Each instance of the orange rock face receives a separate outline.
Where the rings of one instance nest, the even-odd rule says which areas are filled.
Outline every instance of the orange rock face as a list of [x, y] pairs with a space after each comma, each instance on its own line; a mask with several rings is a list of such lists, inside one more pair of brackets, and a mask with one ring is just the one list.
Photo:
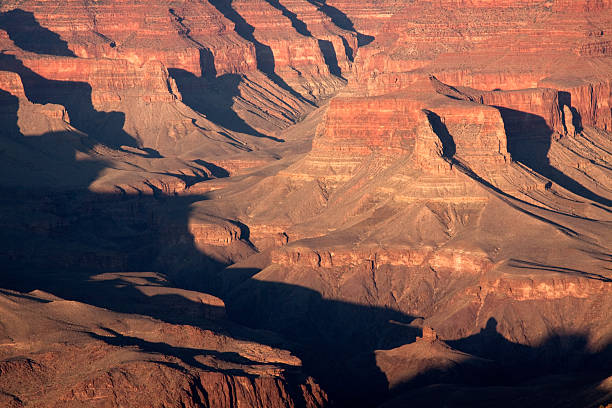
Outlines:
[[607, 0], [414, 0], [188, 0], [8, 1], [0, 3], [0, 265], [0, 406], [182, 406], [249, 407], [474, 406], [598, 406], [610, 400], [612, 280], [610, 261], [612, 190], [612, 3]]
[[[305, 1], [280, 7], [263, 1], [258, 7], [237, 2], [230, 5], [223, 2], [181, 2], [171, 5], [147, 2], [91, 3], [69, 2], [51, 13], [46, 3], [18, 4], [4, 3], [2, 7], [2, 42], [5, 55], [2, 69], [19, 73], [26, 88], [37, 88], [40, 98], [30, 98], [32, 102], [45, 103], [52, 99], [63, 105], [71, 103], [62, 99], [83, 99], [74, 109], [91, 102], [90, 115], [72, 112], [72, 126], [95, 137], [99, 126], [91, 126], [95, 112], [117, 112], [112, 119], [116, 129], [102, 129], [104, 141], [122, 131], [130, 135], [115, 143], [175, 154], [201, 149], [209, 138], [223, 140], [228, 132], [257, 133], [251, 126], [270, 134], [296, 121], [309, 111], [315, 99], [329, 97], [343, 85], [342, 72], [349, 74], [357, 43], [356, 35], [334, 25], [329, 18]], [[217, 150], [220, 146], [227, 152], [239, 152], [242, 147], [231, 144], [216, 146], [208, 150]], [[66, 98], [49, 87], [65, 86]], [[220, 104], [210, 103], [210, 99], [223, 100]], [[43, 95], [45, 87], [54, 95]], [[32, 29], [40, 36], [28, 36]]]

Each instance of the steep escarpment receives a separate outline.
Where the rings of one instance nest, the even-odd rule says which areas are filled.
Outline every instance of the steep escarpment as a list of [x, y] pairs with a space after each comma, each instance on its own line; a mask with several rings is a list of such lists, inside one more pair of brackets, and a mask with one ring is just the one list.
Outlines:
[[[323, 13], [306, 1], [282, 5], [263, 1], [258, 7], [224, 2], [176, 2], [170, 5], [146, 2], [98, 3], [67, 2], [52, 10], [44, 3], [19, 4], [3, 3], [0, 24], [3, 45], [2, 70], [17, 73], [21, 78], [29, 101], [40, 104], [53, 103], [66, 106], [72, 126], [111, 148], [126, 146], [155, 150], [162, 155], [183, 155], [190, 159], [206, 157], [235, 156], [279, 141], [273, 134], [301, 119], [319, 101], [332, 95], [345, 84], [342, 74], [348, 74], [357, 48], [356, 34], [338, 27]], [[257, 160], [265, 159], [267, 155], [255, 154]], [[116, 15], [122, 15], [121, 24], [117, 23]]]
[[374, 1], [359, 3], [338, 0], [64, 2], [53, 10], [42, 2], [2, 3], [0, 22], [0, 93], [1, 143], [0, 255], [9, 272], [2, 276], [3, 355], [1, 359], [0, 400], [5, 405], [87, 405], [98, 399], [113, 405], [145, 405], [152, 394], [163, 404], [227, 406], [402, 406], [406, 404], [452, 406], [598, 406], [610, 400], [611, 324], [610, 224], [611, 180], [610, 4], [606, 1]]
[[[311, 357], [327, 350], [328, 358], [342, 361], [334, 373], [318, 357], [304, 360], [336, 398], [351, 404], [368, 395], [375, 400], [386, 394], [385, 380], [365, 381], [383, 374], [392, 393], [422, 383], [412, 374], [395, 378], [396, 366], [375, 368], [371, 355], [411, 342], [423, 323], [436, 329], [441, 339], [469, 355], [466, 360], [482, 358], [496, 361], [490, 366], [470, 363], [450, 376], [431, 359], [420, 366], [431, 382], [451, 377], [460, 382], [492, 375], [493, 384], [511, 384], [524, 367], [538, 367], [533, 376], [564, 370], [580, 372], [583, 362], [589, 373], [606, 371], [596, 360], [608, 361], [609, 317], [606, 304], [610, 289], [605, 248], [609, 235], [606, 212], [597, 207], [607, 199], [588, 194], [559, 178], [554, 183], [543, 174], [550, 170], [535, 147], [549, 142], [551, 163], [557, 154], [570, 155], [568, 148], [577, 139], [560, 123], [560, 133], [541, 134], [530, 122], [522, 122], [528, 113], [507, 116], [497, 105], [513, 106], [518, 112], [524, 96], [534, 114], [547, 112], [551, 124], [561, 116], [557, 90], [496, 93], [490, 107], [483, 102], [487, 96], [470, 90], [456, 90], [465, 100], [441, 97], [440, 84], [429, 79], [431, 91], [371, 97], [339, 96], [333, 101], [313, 143], [313, 150], [297, 163], [244, 191], [253, 195], [268, 194], [271, 202], [251, 204], [240, 220], [251, 227], [251, 239], [262, 248], [277, 245], [266, 262], [244, 260], [226, 271], [230, 274], [239, 269], [264, 269], [229, 293], [230, 315], [250, 325], [277, 330], [294, 339], [306, 338], [314, 345]], [[594, 128], [578, 136], [584, 142], [607, 147]], [[559, 366], [565, 352], [574, 356], [577, 365]], [[345, 372], [356, 373], [347, 386], [335, 379]], [[532, 131], [514, 139], [513, 124]], [[605, 148], [594, 156], [594, 163], [606, 162]], [[548, 315], [554, 310], [564, 310], [561, 321]], [[600, 180], [609, 180], [610, 175], [601, 167]]]
[[[513, 386], [527, 367], [534, 371], [530, 381], [563, 371], [578, 390], [580, 376], [587, 373], [595, 384], [606, 376], [602, 361], [609, 361], [609, 283], [607, 245], [610, 236], [608, 208], [610, 204], [608, 158], [608, 55], [585, 52], [596, 27], [605, 27], [609, 18], [585, 7], [578, 12], [558, 3], [525, 3], [451, 2], [456, 12], [440, 19], [439, 3], [414, 2], [406, 6], [379, 31], [376, 41], [361, 49], [355, 64], [355, 78], [342, 93], [331, 101], [307, 155], [272, 176], [254, 175], [239, 193], [270, 198], [231, 210], [250, 229], [252, 242], [269, 252], [266, 258], [246, 259], [227, 269], [228, 275], [250, 269], [255, 275], [226, 294], [230, 315], [252, 326], [278, 330], [287, 336], [316, 344], [304, 361], [335, 397], [349, 405], [368, 396], [379, 402], [386, 395], [438, 381], [464, 382], [489, 376], [492, 385]], [[430, 359], [420, 363], [421, 377], [383, 357], [392, 348], [400, 356], [426, 325], [454, 350], [418, 348]], [[320, 358], [321, 349], [339, 363], [333, 373]], [[554, 401], [555, 387], [547, 382], [541, 401]], [[349, 385], [336, 379], [348, 372], [354, 373]], [[535, 400], [536, 386], [527, 384], [523, 390]], [[554, 65], [538, 55], [548, 53]], [[508, 20], [518, 28], [509, 33]]]

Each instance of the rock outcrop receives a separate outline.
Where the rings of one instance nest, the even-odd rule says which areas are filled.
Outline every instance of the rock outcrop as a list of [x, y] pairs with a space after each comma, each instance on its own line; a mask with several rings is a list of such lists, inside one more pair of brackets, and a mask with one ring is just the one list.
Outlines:
[[8, 271], [0, 292], [0, 374], [0, 403], [9, 406], [79, 406], [101, 400], [111, 406], [145, 406], [153, 394], [162, 405], [207, 406], [402, 406], [409, 403], [472, 406], [553, 406], [562, 394], [568, 406], [595, 406], [608, 401], [611, 333], [610, 210], [612, 203], [612, 66], [610, 1], [460, 0], [377, 1], [313, 0], [179, 0], [170, 2], [148, 1], [49, 2], [9, 1], [0, 5], [0, 168], [4, 177], [0, 179], [0, 259]]
[[[142, 316], [116, 313], [77, 302], [64, 300], [42, 292], [27, 295], [4, 291], [0, 299], [2, 311], [2, 340], [0, 388], [6, 401], [15, 406], [89, 406], [94, 404], [112, 407], [128, 406], [174, 405], [178, 403], [186, 407], [247, 405], [252, 406], [300, 406], [317, 407], [326, 404], [326, 397], [314, 381], [299, 372], [300, 361], [286, 351], [238, 340], [214, 330], [170, 324]], [[223, 309], [223, 303], [218, 299], [205, 295], [198, 298], [203, 304]], [[147, 283], [152, 276], [132, 276], [132, 280], [140, 279]], [[154, 295], [161, 297], [174, 295], [171, 289]], [[177, 317], [186, 311], [175, 310]], [[112, 277], [103, 276], [102, 281]]]
[[[297, 121], [312, 109], [313, 104], [334, 94], [345, 82], [341, 75], [349, 73], [357, 45], [356, 34], [338, 27], [323, 13], [307, 1], [284, 5], [263, 1], [256, 7], [249, 3], [229, 2], [186, 2], [169, 5], [149, 2], [97, 3], [68, 2], [56, 9], [43, 2], [2, 4], [0, 26], [3, 54], [0, 69], [20, 75], [30, 102], [42, 104], [51, 102], [66, 107], [73, 127], [87, 134], [97, 142], [113, 147], [128, 146], [154, 150], [163, 155], [187, 154], [190, 158], [230, 156], [258, 149], [263, 140], [275, 141], [274, 133]], [[122, 15], [121, 23], [117, 23], [116, 15]], [[8, 82], [3, 89], [12, 87]]]
[[[520, 355], [516, 364], [555, 371], [560, 357], [552, 327], [563, 327], [576, 359], [609, 359], [605, 303], [610, 289], [605, 256], [599, 256], [610, 235], [606, 210], [610, 203], [608, 160], [609, 138], [609, 57], [591, 36], [608, 37], [606, 31], [591, 34], [610, 23], [607, 3], [582, 4], [577, 9], [561, 2], [418, 2], [407, 3], [378, 31], [376, 40], [359, 51], [350, 85], [332, 100], [314, 138], [311, 151], [302, 159], [248, 189], [249, 194], [271, 197], [266, 202], [251, 204], [238, 217], [255, 231], [281, 232], [288, 238], [278, 242], [263, 270], [230, 294], [233, 315], [250, 325], [272, 329], [283, 327], [285, 335], [298, 339], [312, 332], [337, 334], [342, 322], [354, 318], [351, 309], [337, 304], [345, 301], [368, 322], [355, 323], [346, 338], [354, 346], [341, 357], [346, 371], [358, 373], [373, 365], [371, 359], [353, 357], [399, 346], [393, 334], [401, 330], [388, 322], [400, 311], [405, 319], [421, 317], [452, 347], [471, 354], [464, 361], [493, 360], [506, 373], [521, 371], [509, 357]], [[328, 388], [350, 405], [362, 386], [344, 387], [315, 360], [311, 362]], [[417, 374], [394, 377], [393, 368], [377, 361], [372, 377], [382, 371], [393, 388], [420, 385]], [[341, 351], [323, 338], [316, 346], [338, 357]], [[567, 311], [563, 322], [547, 317], [551, 309]], [[279, 304], [292, 304], [291, 316], [302, 316], [291, 323]], [[500, 370], [486, 365], [466, 363], [466, 370]], [[369, 388], [370, 396], [384, 392], [374, 379]], [[445, 381], [433, 374], [437, 367], [419, 371], [432, 372], [429, 381]], [[326, 315], [330, 318], [311, 323], [310, 315]], [[365, 384], [356, 373], [353, 384]], [[258, 311], [249, 307], [254, 304], [264, 304]], [[440, 11], [452, 6], [452, 15]], [[267, 295], [278, 300], [262, 302]], [[377, 320], [368, 314], [388, 316]]]

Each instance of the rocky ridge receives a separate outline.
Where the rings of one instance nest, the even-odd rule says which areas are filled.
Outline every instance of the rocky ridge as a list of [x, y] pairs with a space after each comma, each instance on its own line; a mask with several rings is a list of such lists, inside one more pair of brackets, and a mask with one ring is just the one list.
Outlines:
[[[167, 306], [180, 295], [179, 310], [189, 310], [201, 303], [214, 303], [205, 319], [219, 321], [209, 335], [220, 336], [236, 323], [277, 333], [290, 341], [242, 330], [251, 350], [285, 358], [261, 369], [233, 339], [221, 352], [236, 356], [233, 367], [258, 377], [247, 384], [220, 353], [203, 363], [215, 365], [214, 373], [200, 373], [201, 358], [184, 361], [192, 353], [166, 333], [152, 340], [144, 333], [89, 327], [93, 344], [109, 356], [136, 345], [143, 354], [152, 343], [157, 354], [175, 363], [170, 347], [181, 347], [182, 371], [138, 358], [122, 386], [168, 395], [142, 379], [153, 369], [181, 389], [205, 388], [216, 404], [232, 406], [231, 394], [250, 405], [325, 405], [329, 402], [345, 406], [399, 406], [409, 400], [463, 406], [507, 405], [596, 406], [609, 400], [610, 322], [610, 151], [611, 107], [608, 1], [435, 1], [350, 3], [339, 1], [212, 1], [164, 4], [129, 2], [67, 3], [52, 11], [35, 2], [2, 5], [0, 79], [5, 170], [21, 169], [5, 181], [3, 254], [12, 273], [5, 286], [37, 298], [35, 289], [118, 313], [134, 312], [166, 322], [174, 330], [201, 331], [210, 324], [192, 317], [179, 319], [143, 305], [141, 295]], [[71, 401], [93, 393], [107, 398], [108, 381], [98, 377], [66, 394]], [[108, 272], [139, 273], [157, 270], [181, 290]], [[133, 311], [119, 300], [95, 296], [97, 286], [110, 284], [106, 293], [130, 293], [137, 301]], [[7, 354], [7, 371], [22, 374], [41, 363], [31, 350], [28, 362], [15, 364]], [[17, 18], [48, 41], [31, 43], [13, 22]], [[12, 405], [34, 396], [16, 395], [10, 381], [0, 391]], [[124, 25], [115, 24], [115, 6], [131, 10]], [[197, 392], [179, 393], [187, 406], [198, 403]], [[75, 288], [62, 282], [79, 281]]]

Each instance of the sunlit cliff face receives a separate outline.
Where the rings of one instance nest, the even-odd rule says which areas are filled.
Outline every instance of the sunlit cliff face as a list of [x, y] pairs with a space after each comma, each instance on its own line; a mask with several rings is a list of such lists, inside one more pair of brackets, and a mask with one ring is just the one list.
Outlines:
[[600, 406], [609, 403], [612, 330], [611, 219], [612, 189], [612, 4], [608, 1], [371, 0], [360, 3], [340, 0], [72, 1], [26, 1], [0, 3], [0, 338], [0, 407], [66, 407], [109, 406], [257, 407], [490, 406]]

